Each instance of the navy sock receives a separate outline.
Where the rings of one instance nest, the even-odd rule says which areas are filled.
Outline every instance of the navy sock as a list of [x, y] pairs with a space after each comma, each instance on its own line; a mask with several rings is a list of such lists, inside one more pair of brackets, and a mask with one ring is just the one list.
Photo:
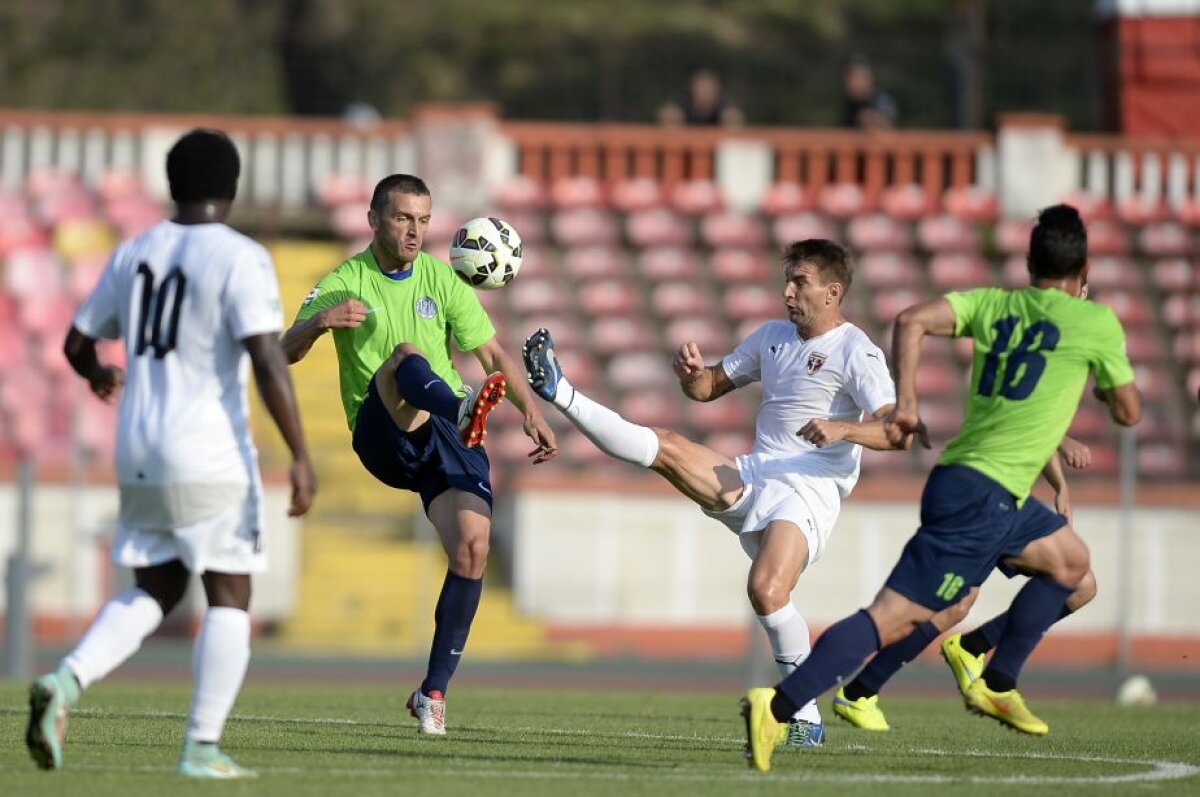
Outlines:
[[903, 666], [917, 657], [938, 635], [938, 629], [929, 621], [921, 624], [907, 637], [882, 649], [851, 682], [844, 687], [845, 696], [851, 701], [878, 694], [886, 682]]
[[1037, 576], [1030, 579], [1014, 599], [1007, 613], [1008, 619], [1004, 632], [997, 642], [994, 654], [983, 676], [988, 687], [996, 691], [1007, 691], [1014, 688], [1023, 665], [1049, 627], [1061, 617], [1067, 599], [1073, 591], [1043, 576]]
[[472, 622], [479, 604], [482, 590], [482, 579], [465, 578], [448, 571], [446, 575], [435, 611], [435, 630], [431, 647], [427, 675], [421, 686], [422, 693], [427, 695], [434, 690], [445, 694], [450, 680], [456, 669], [466, 644]]
[[[973, 631], [962, 636], [960, 644], [970, 654], [976, 656], [984, 654], [994, 648], [1007, 627], [1008, 619], [1008, 612], [999, 615]], [[1065, 603], [1055, 623], [1072, 614], [1074, 612]]]
[[828, 628], [817, 642], [808, 658], [790, 675], [776, 687], [776, 699], [772, 703], [772, 712], [779, 722], [787, 721], [797, 709], [848, 676], [861, 665], [865, 658], [880, 649], [879, 634], [874, 622], [866, 610], [861, 610]]
[[402, 398], [412, 406], [448, 420], [457, 424], [459, 409], [462, 399], [443, 379], [434, 372], [425, 358], [418, 355], [410, 355], [401, 361], [394, 374], [395, 383]]

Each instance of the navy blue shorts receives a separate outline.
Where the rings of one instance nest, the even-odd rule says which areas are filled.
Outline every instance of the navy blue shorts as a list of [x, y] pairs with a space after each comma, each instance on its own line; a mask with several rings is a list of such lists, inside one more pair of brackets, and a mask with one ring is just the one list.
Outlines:
[[921, 526], [908, 542], [885, 585], [922, 606], [936, 611], [955, 603], [966, 595], [971, 587], [979, 586], [996, 566], [1010, 578], [1016, 572], [1000, 560], [1021, 553], [1031, 542], [1051, 534], [1066, 524], [1066, 519], [1031, 497], [1018, 509], [1014, 496], [998, 483], [978, 471], [962, 465], [939, 465], [933, 469], [924, 488], [921, 504]]
[[477, 495], [492, 506], [489, 459], [482, 446], [468, 448], [462, 443], [458, 426], [443, 418], [431, 415], [430, 421], [411, 432], [403, 432], [395, 424], [381, 400], [372, 379], [358, 414], [353, 436], [353, 448], [365, 468], [379, 481], [394, 488], [418, 492], [427, 513], [432, 501], [448, 489], [453, 488]]

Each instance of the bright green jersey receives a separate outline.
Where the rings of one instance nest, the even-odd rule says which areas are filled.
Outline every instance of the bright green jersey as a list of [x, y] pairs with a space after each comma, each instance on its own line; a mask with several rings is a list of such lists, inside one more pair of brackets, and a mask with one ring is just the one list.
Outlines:
[[433, 371], [459, 392], [463, 383], [451, 360], [451, 338], [461, 351], [471, 351], [491, 339], [496, 331], [473, 290], [456, 276], [450, 265], [422, 251], [409, 270], [398, 277], [383, 274], [369, 248], [341, 263], [309, 293], [297, 314], [296, 321], [305, 321], [324, 309], [353, 298], [366, 305], [366, 319], [359, 327], [332, 329], [339, 366], [341, 398], [351, 431], [368, 385], [376, 370], [390, 357], [396, 345], [406, 342], [414, 345], [427, 357]]
[[1126, 355], [1124, 333], [1111, 308], [1070, 296], [1061, 290], [1030, 287], [1019, 291], [985, 288], [945, 296], [956, 316], [955, 336], [970, 336], [975, 340], [971, 383], [963, 424], [942, 455], [939, 463], [967, 465], [989, 476], [1022, 502], [1072, 422], [1089, 374], [1094, 373], [1097, 387], [1108, 389], [1133, 382], [1133, 372]]

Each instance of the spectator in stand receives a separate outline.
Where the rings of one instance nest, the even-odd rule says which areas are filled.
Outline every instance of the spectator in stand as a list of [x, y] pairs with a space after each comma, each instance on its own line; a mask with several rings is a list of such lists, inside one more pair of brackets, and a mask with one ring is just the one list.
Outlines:
[[719, 77], [712, 70], [702, 69], [692, 74], [686, 90], [680, 96], [670, 101], [659, 110], [658, 117], [660, 124], [668, 126], [741, 126], [745, 121], [744, 113], [724, 94]]
[[843, 126], [867, 130], [884, 130], [893, 128], [896, 124], [897, 116], [897, 108], [895, 100], [887, 93], [876, 88], [872, 68], [866, 57], [859, 53], [850, 58], [843, 73]]

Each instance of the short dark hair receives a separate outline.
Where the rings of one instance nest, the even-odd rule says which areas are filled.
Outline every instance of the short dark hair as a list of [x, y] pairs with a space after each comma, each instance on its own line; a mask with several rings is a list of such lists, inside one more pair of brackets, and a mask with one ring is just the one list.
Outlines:
[[168, 153], [166, 167], [171, 197], [177, 203], [198, 202], [208, 200], [231, 200], [235, 198], [240, 170], [240, 160], [236, 147], [226, 134], [218, 130], [197, 128], [179, 138]]
[[378, 182], [373, 192], [370, 204], [370, 208], [378, 213], [388, 204], [389, 198], [392, 192], [421, 196], [431, 196], [430, 192], [426, 184], [421, 178], [407, 174], [391, 174]]
[[1075, 276], [1081, 272], [1087, 261], [1087, 235], [1084, 223], [1079, 213], [1074, 207], [1064, 204], [1058, 204], [1044, 209], [1039, 213], [1037, 222], [1031, 233], [1029, 251], [1027, 257], [1027, 267], [1032, 278], [1061, 279]]
[[837, 282], [843, 285], [843, 295], [849, 291], [852, 282], [854, 266], [852, 254], [848, 248], [836, 242], [825, 239], [806, 239], [791, 243], [784, 251], [782, 260], [785, 268], [808, 263], [814, 266], [825, 283]]

